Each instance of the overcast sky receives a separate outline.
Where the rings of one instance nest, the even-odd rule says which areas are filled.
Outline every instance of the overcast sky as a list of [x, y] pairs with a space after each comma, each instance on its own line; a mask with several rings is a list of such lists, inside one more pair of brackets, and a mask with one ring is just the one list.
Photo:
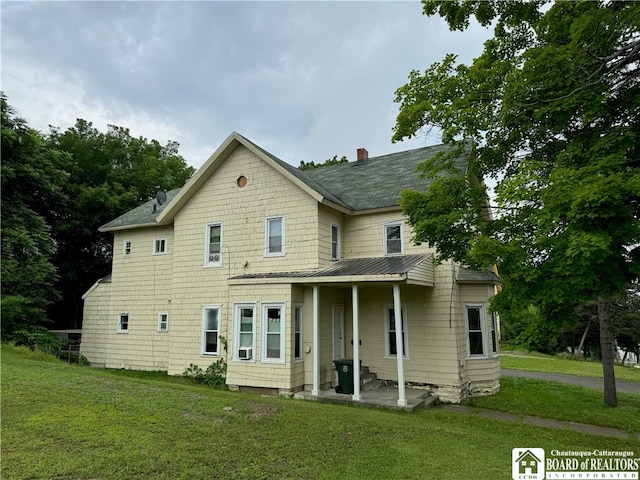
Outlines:
[[371, 157], [438, 143], [438, 136], [422, 137], [392, 145], [390, 137], [399, 106], [393, 102], [395, 90], [406, 82], [411, 69], [423, 70], [449, 53], [456, 53], [464, 64], [480, 54], [490, 32], [476, 25], [465, 32], [450, 32], [442, 19], [422, 16], [420, 2], [76, 2], [1, 2], [2, 31], [1, 87], [12, 107], [34, 128], [46, 133], [50, 124], [66, 130], [82, 117], [104, 132], [108, 123], [130, 128], [132, 135], [160, 141], [174, 140], [180, 143], [180, 152], [191, 166], [199, 167], [232, 131], [237, 131], [280, 158], [297, 166], [301, 160], [323, 161], [336, 155], [354, 160], [357, 147], [366, 147]]

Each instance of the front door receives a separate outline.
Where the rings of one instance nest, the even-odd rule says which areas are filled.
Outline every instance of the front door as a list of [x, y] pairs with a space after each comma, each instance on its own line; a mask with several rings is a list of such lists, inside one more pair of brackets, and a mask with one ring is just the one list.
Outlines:
[[344, 334], [344, 305], [332, 305], [333, 331], [333, 359], [343, 359], [345, 355]]

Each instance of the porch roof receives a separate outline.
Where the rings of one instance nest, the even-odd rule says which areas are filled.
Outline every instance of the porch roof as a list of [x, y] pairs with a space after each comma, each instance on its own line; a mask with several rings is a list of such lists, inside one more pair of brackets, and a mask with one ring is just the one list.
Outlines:
[[429, 286], [434, 286], [434, 277], [432, 255], [408, 255], [404, 256], [398, 256], [346, 259], [335, 262], [330, 266], [322, 269], [290, 272], [275, 272], [248, 274], [236, 276], [229, 278], [229, 283], [233, 285], [248, 284], [277, 283], [351, 283], [374, 282], [395, 282]]
[[473, 270], [465, 268], [460, 268], [457, 273], [456, 280], [458, 283], [477, 284], [486, 284], [501, 285], [502, 281], [498, 275], [490, 270], [482, 271]]

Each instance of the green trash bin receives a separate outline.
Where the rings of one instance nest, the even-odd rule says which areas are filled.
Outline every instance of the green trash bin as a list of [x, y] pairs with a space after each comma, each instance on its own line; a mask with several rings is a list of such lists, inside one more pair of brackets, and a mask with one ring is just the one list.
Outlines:
[[338, 385], [336, 388], [336, 393], [349, 394], [353, 394], [354, 390], [353, 359], [341, 359], [337, 360], [333, 360], [338, 374]]

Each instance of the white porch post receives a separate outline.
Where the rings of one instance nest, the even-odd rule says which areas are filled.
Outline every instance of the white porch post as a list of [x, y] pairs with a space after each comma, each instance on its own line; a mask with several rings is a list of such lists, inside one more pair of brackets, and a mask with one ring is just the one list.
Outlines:
[[319, 362], [320, 364], [319, 341], [319, 290], [318, 286], [313, 286], [313, 303], [312, 307], [313, 311], [313, 374], [312, 396], [318, 396], [320, 392], [320, 369]]
[[360, 386], [360, 365], [359, 342], [359, 298], [358, 285], [354, 284], [352, 287], [353, 320], [353, 375], [354, 389], [352, 397], [352, 400], [357, 401], [361, 401]]
[[400, 288], [398, 284], [394, 284], [393, 287], [394, 311], [395, 322], [396, 344], [398, 376], [398, 388], [399, 394], [397, 405], [401, 407], [407, 406], [405, 391], [404, 369], [403, 362], [404, 345], [402, 331], [402, 320], [401, 305]]

